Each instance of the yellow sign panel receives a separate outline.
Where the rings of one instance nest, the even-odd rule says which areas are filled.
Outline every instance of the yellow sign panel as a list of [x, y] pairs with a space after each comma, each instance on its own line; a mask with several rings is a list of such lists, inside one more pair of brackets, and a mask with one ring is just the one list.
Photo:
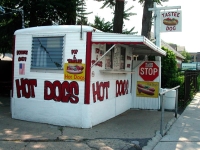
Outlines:
[[141, 81], [137, 81], [136, 96], [139, 97], [145, 97], [156, 98], [158, 97], [159, 89], [159, 82], [155, 82]]
[[79, 63], [65, 63], [64, 68], [64, 80], [68, 80], [79, 81], [84, 81], [85, 79], [85, 64]]

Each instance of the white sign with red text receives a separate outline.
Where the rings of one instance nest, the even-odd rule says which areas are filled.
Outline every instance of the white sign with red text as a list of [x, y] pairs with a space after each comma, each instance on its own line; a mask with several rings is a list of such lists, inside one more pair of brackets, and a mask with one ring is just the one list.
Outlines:
[[160, 27], [160, 32], [181, 32], [182, 30], [182, 12], [180, 11], [164, 11], [160, 12], [160, 22], [161, 20], [160, 24], [161, 22]]

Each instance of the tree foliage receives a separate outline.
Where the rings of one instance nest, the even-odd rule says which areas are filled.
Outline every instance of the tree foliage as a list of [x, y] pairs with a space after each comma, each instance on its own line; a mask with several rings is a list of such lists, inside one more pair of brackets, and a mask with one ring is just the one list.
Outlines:
[[[98, 16], [95, 16], [94, 24], [89, 23], [89, 25], [95, 28], [104, 32], [113, 32], [113, 22], [107, 21], [106, 23], [105, 19]], [[125, 34], [136, 34], [136, 32], [133, 32], [134, 28], [133, 26], [133, 28], [129, 30], [128, 29], [124, 29], [123, 27], [122, 33]]]
[[0, 53], [2, 53], [11, 52], [12, 46], [12, 38], [15, 31], [22, 28], [22, 16], [18, 10], [21, 8], [24, 10], [24, 19], [25, 27], [31, 27], [49, 25], [57, 24], [62, 25], [74, 25], [77, 23], [86, 23], [86, 15], [92, 13], [90, 12], [86, 12], [86, 8], [85, 7], [86, 5], [84, 1], [80, 0], [65, 0], [67, 1], [59, 0], [6, 0], [2, 0], [0, 1], [0, 5], [4, 8], [6, 13], [4, 14], [0, 13]]
[[176, 56], [172, 51], [167, 49], [163, 47], [162, 48], [165, 52], [166, 50], [166, 56], [163, 56], [161, 59], [161, 73], [162, 71], [161, 78], [161, 87], [170, 88], [178, 85], [175, 85], [179, 83], [179, 82], [177, 78], [177, 72], [178, 68], [177, 67]]
[[185, 57], [186, 58], [182, 61], [185, 63], [189, 63], [191, 60], [191, 55], [187, 52], [185, 50], [181, 52], [181, 55]]
[[130, 28], [132, 29], [128, 31], [129, 30], [123, 31], [124, 24], [124, 20], [129, 20], [129, 17], [135, 15], [136, 15], [136, 13], [130, 12], [134, 7], [135, 6], [132, 6], [127, 9], [125, 9], [125, 5], [128, 3], [120, 0], [105, 0], [103, 3], [102, 9], [106, 7], [108, 7], [112, 9], [114, 9], [113, 15], [114, 13], [113, 26], [113, 32], [116, 33], [131, 33], [134, 29], [134, 27]]
[[104, 18], [101, 19], [99, 16], [95, 16], [94, 24], [90, 24], [91, 26], [104, 32], [113, 32], [112, 28], [113, 30], [113, 23], [108, 21], [106, 23]]
[[142, 26], [141, 35], [145, 36], [146, 38], [151, 39], [151, 35], [152, 19], [153, 21], [152, 15], [152, 11], [147, 10], [150, 8], [153, 8], [154, 4], [155, 1], [157, 3], [155, 4], [161, 5], [161, 1], [159, 0], [139, 0], [139, 4], [140, 2], [143, 6], [143, 13], [142, 22]]

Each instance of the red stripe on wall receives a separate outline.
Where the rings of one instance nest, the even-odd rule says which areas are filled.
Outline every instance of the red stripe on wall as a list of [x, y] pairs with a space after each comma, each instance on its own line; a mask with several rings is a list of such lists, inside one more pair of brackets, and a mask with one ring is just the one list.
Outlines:
[[91, 62], [92, 46], [92, 41], [91, 43], [92, 36], [92, 32], [87, 32], [87, 36], [86, 47], [86, 62], [85, 77], [85, 97], [84, 104], [90, 104], [90, 85], [91, 69]]
[[12, 59], [12, 97], [13, 97], [14, 83], [14, 65], [15, 51], [15, 43], [16, 37], [14, 34], [12, 45], [12, 56], [13, 54]]

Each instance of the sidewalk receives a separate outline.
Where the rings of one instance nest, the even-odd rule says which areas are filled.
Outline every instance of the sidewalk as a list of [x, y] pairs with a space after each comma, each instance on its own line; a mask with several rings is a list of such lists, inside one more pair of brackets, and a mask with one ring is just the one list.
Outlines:
[[[149, 143], [148, 141], [152, 139], [160, 129], [160, 123], [161, 111], [137, 110], [131, 109], [120, 115], [101, 124], [97, 125], [90, 129], [82, 129], [49, 125], [50, 124], [44, 124], [24, 121], [12, 119], [10, 111], [9, 98], [0, 97], [0, 150], [33, 150], [37, 149], [44, 150], [106, 150], [140, 150]], [[166, 111], [164, 115], [164, 126], [174, 119], [174, 112]]]
[[198, 92], [195, 96], [191, 103], [189, 105], [184, 111], [181, 115], [174, 123], [170, 129], [167, 133], [160, 141], [155, 147], [153, 150], [200, 150], [200, 92]]

